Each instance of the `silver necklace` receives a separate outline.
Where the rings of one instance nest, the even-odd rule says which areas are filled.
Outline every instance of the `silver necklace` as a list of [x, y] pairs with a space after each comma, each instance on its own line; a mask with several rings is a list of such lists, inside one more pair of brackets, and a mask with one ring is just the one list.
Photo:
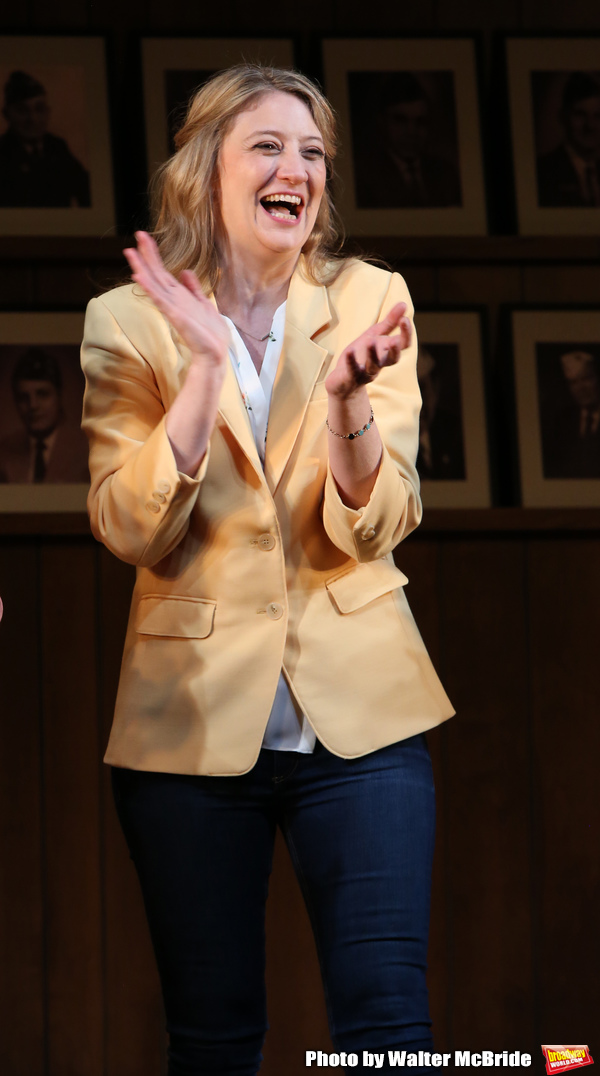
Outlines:
[[263, 342], [267, 340], [272, 342], [276, 342], [276, 338], [271, 330], [265, 335], [261, 337], [257, 337], [246, 330], [239, 327], [233, 320], [234, 319], [228, 318], [232, 322], [239, 333], [243, 333], [245, 335], [258, 342]]

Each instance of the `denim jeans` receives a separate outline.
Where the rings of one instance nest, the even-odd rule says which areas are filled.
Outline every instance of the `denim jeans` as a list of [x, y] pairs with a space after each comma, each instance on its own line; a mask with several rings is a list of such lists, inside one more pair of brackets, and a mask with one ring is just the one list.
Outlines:
[[[219, 777], [176, 775], [112, 768], [116, 807], [139, 876], [162, 986], [169, 1036], [169, 1076], [256, 1076], [266, 1027], [264, 918], [276, 826], [281, 826], [304, 896], [315, 936], [325, 990], [331, 1034], [336, 1051], [359, 1054], [359, 1066], [348, 1071], [363, 1072], [362, 1051], [433, 1050], [425, 978], [434, 823], [434, 796], [430, 760], [424, 736], [418, 735], [356, 759], [346, 760], [329, 753], [319, 742], [311, 755], [263, 750], [255, 767], [243, 776]], [[314, 1045], [297, 1043], [299, 1055]]]

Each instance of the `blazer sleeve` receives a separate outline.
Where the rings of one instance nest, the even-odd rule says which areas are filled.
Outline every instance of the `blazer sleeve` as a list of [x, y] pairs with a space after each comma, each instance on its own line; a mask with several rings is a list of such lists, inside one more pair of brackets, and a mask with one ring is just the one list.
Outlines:
[[123, 561], [142, 566], [153, 566], [178, 544], [188, 528], [189, 520], [208, 462], [208, 450], [195, 477], [191, 478], [178, 471], [165, 426], [165, 408], [151, 363], [136, 348], [101, 298], [90, 301], [86, 315], [81, 360], [86, 381], [82, 426], [89, 440], [91, 486], [88, 497], [88, 509], [93, 534]]
[[397, 544], [419, 525], [422, 514], [419, 477], [416, 469], [421, 401], [416, 369], [418, 345], [413, 320], [414, 310], [406, 284], [399, 274], [393, 273], [383, 302], [373, 321], [380, 321], [395, 304], [401, 301], [407, 303], [407, 313], [413, 326], [411, 345], [402, 352], [397, 364], [384, 368], [367, 389], [383, 445], [383, 449], [377, 478], [367, 505], [358, 509], [351, 509], [343, 503], [329, 464], [325, 484], [323, 504], [323, 523], [328, 536], [337, 547], [359, 562], [373, 561], [389, 554]]

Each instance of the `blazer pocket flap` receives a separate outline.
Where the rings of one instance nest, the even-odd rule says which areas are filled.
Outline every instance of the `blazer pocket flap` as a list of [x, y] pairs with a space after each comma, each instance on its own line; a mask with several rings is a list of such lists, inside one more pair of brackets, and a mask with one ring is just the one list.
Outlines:
[[359, 565], [351, 570], [328, 581], [326, 587], [339, 611], [344, 614], [352, 612], [381, 596], [408, 583], [407, 577], [396, 567], [385, 560], [382, 560]]
[[205, 638], [212, 632], [216, 602], [211, 600], [180, 597], [168, 597], [148, 595], [141, 598], [136, 614], [135, 625], [137, 632], [141, 634], [182, 638]]

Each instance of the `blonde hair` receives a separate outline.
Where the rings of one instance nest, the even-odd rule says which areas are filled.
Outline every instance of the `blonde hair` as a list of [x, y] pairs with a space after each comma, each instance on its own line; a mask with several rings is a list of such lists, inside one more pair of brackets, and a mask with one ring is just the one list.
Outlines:
[[342, 229], [332, 202], [329, 186], [332, 176], [332, 164], [337, 148], [336, 122], [332, 108], [317, 87], [305, 76], [294, 71], [243, 63], [216, 74], [191, 99], [185, 120], [175, 138], [176, 153], [157, 170], [151, 185], [153, 232], [167, 269], [176, 275], [184, 269], [193, 269], [205, 291], [214, 291], [219, 277], [218, 241], [222, 233], [219, 199], [219, 153], [224, 139], [237, 115], [252, 106], [265, 93], [276, 91], [292, 94], [305, 103], [324, 141], [328, 180], [312, 232], [303, 249], [305, 273], [312, 282], [320, 284], [332, 283], [345, 264], [339, 254], [342, 243]]

